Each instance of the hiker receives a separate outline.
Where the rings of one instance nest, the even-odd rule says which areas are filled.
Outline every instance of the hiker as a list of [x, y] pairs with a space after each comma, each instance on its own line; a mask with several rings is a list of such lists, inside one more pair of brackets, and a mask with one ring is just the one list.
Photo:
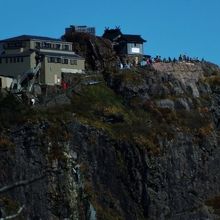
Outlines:
[[186, 61], [186, 55], [183, 55], [183, 61]]
[[35, 104], [35, 99], [33, 98], [31, 98], [30, 102], [31, 106], [34, 106]]
[[162, 60], [160, 55], [159, 58], [159, 62], [163, 61]]
[[151, 65], [150, 59], [148, 57], [147, 62], [146, 60], [147, 65]]

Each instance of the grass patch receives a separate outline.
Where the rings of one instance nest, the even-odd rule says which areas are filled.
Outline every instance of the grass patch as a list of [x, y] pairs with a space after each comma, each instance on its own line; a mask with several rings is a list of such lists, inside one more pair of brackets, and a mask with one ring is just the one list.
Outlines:
[[[191, 111], [181, 110], [174, 111], [166, 108], [159, 108], [151, 101], [147, 102], [143, 105], [137, 97], [132, 100], [132, 104], [128, 106], [124, 102], [122, 97], [118, 95], [112, 90], [104, 84], [95, 84], [97, 85], [82, 86], [80, 90], [72, 95], [71, 100], [71, 104], [67, 105], [59, 105], [47, 108], [31, 108], [20, 103], [12, 96], [0, 99], [1, 108], [0, 113], [1, 127], [8, 127], [14, 124], [22, 123], [28, 120], [33, 122], [44, 121], [48, 121], [50, 126], [46, 135], [54, 139], [54, 143], [68, 140], [68, 135], [63, 128], [66, 122], [71, 122], [75, 118], [81, 122], [105, 131], [114, 139], [121, 141], [126, 141], [150, 152], [157, 153], [159, 148], [158, 143], [158, 135], [169, 139], [173, 139], [177, 128], [182, 131], [193, 132], [198, 136], [208, 136], [213, 130], [209, 113], [207, 108], [200, 106], [199, 109], [192, 109]], [[55, 153], [53, 157], [58, 157]], [[60, 151], [56, 149], [55, 152]]]
[[215, 89], [219, 87], [220, 87], [220, 76], [219, 75], [215, 75], [215, 76], [206, 77], [205, 80], [205, 82], [209, 84], [211, 88], [211, 89]]
[[124, 140], [130, 142], [139, 146], [144, 143], [144, 148], [148, 149], [153, 147], [155, 145], [151, 143], [152, 137], [152, 133], [148, 123], [150, 119], [148, 113], [142, 109], [132, 109], [125, 105], [122, 98], [114, 93], [114, 91], [104, 85], [97, 85], [82, 88], [80, 94], [73, 95], [72, 104], [72, 109], [76, 114], [77, 118], [83, 123], [88, 124], [95, 127], [99, 129], [103, 129], [109, 133], [114, 139], [119, 140]]
[[130, 84], [134, 86], [137, 86], [144, 83], [144, 80], [143, 73], [140, 72], [140, 71], [133, 69], [132, 70], [128, 69], [124, 69], [122, 70], [118, 73], [114, 75], [114, 79], [117, 83], [117, 81], [122, 82], [126, 84]]

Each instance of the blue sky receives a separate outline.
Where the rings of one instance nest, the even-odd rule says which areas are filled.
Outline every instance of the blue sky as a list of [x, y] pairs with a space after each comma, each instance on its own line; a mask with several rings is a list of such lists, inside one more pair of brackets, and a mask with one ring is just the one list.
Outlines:
[[23, 34], [29, 34], [55, 37], [59, 37], [64, 33], [64, 29], [71, 24], [94, 26], [96, 27], [97, 35], [102, 35], [105, 27], [110, 27], [120, 26], [123, 33], [132, 34], [139, 34], [148, 41], [145, 46], [145, 53], [153, 56], [160, 55], [163, 57], [178, 57], [180, 53], [195, 57], [204, 58], [220, 65], [220, 0], [123, 0], [113, 0], [109, 1], [93, 0], [24, 0], [16, 1], [2, 0], [1, 4], [0, 23], [1, 30], [0, 35], [0, 39]]

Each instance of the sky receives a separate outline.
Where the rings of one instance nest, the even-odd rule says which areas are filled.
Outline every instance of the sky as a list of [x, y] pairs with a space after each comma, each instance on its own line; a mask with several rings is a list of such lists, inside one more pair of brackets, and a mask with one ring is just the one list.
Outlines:
[[197, 57], [220, 65], [220, 0], [112, 0], [110, 1], [104, 0], [20, 0], [1, 0], [0, 25], [0, 39], [26, 34], [59, 38], [64, 32], [65, 28], [71, 25], [84, 25], [96, 27], [96, 31], [97, 35], [102, 36], [105, 27], [113, 28], [119, 25], [123, 34], [136, 34], [141, 35], [147, 41], [145, 44], [145, 54], [153, 56], [159, 55], [163, 57], [179, 57], [180, 53], [193, 57]]

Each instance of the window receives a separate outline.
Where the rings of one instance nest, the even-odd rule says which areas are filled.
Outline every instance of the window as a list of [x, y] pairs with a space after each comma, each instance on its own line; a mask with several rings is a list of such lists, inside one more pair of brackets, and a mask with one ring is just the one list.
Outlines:
[[40, 42], [36, 42], [35, 46], [36, 44], [36, 48], [40, 48], [41, 47], [41, 43]]
[[12, 63], [13, 61], [12, 56], [10, 59], [9, 57], [9, 62]]
[[17, 57], [17, 62], [20, 62], [20, 57]]
[[22, 47], [25, 48], [27, 47], [27, 42], [23, 41], [25, 42], [22, 42]]
[[[61, 63], [61, 58], [52, 57], [48, 57], [48, 63]], [[68, 60], [67, 61], [68, 63]]]
[[8, 63], [8, 58], [5, 58], [5, 62]]
[[77, 65], [77, 60], [71, 60], [70, 63], [72, 65]]
[[56, 49], [59, 49], [60, 50], [61, 45], [60, 44], [56, 44]]
[[55, 57], [49, 57], [48, 60], [49, 63], [55, 63]]
[[65, 50], [69, 50], [69, 45], [62, 45], [62, 49]]
[[57, 63], [61, 63], [61, 58], [57, 58], [56, 62], [57, 60]]
[[63, 59], [62, 62], [64, 64], [68, 64], [68, 59]]
[[23, 62], [24, 61], [22, 56], [21, 58], [20, 56], [20, 61]]
[[16, 57], [14, 57], [13, 60], [14, 63], [16, 63]]
[[48, 57], [48, 63], [51, 63], [52, 61], [51, 57]]
[[51, 48], [51, 43], [48, 43], [44, 42], [44, 48]]
[[8, 42], [7, 44], [7, 48], [10, 49], [15, 49], [23, 47], [22, 46], [22, 42], [20, 41], [11, 41], [13, 42]]

